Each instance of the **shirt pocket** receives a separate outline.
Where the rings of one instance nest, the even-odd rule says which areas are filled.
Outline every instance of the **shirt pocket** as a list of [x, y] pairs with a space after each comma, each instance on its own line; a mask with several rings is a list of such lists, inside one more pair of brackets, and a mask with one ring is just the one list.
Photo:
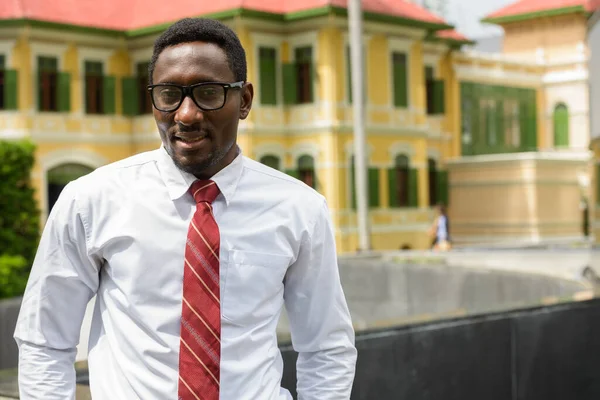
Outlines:
[[283, 281], [291, 260], [290, 256], [235, 250], [227, 250], [226, 259], [221, 261], [225, 264], [225, 274], [221, 289], [221, 312], [224, 319], [236, 325], [244, 325], [255, 324], [270, 319], [280, 310], [283, 303]]

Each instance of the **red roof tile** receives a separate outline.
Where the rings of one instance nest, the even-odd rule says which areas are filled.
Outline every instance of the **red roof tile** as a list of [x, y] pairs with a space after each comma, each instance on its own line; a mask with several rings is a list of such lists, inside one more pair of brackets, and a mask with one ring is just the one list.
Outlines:
[[[305, 10], [326, 6], [347, 7], [347, 0], [222, 0], [214, 1], [192, 0], [124, 0], [0, 0], [0, 19], [18, 19], [22, 18], [91, 27], [120, 30], [136, 29], [174, 21], [187, 16], [195, 16], [241, 8], [280, 14]], [[406, 0], [362, 0], [363, 11], [405, 18], [435, 24], [447, 24], [444, 20], [421, 7]]]
[[600, 1], [596, 0], [519, 0], [487, 16], [485, 19], [494, 19], [502, 17], [507, 17], [552, 10], [570, 7], [583, 6], [586, 11], [593, 11], [600, 6]]
[[455, 30], [451, 29], [446, 29], [448, 30], [444, 30], [436, 32], [436, 36], [443, 39], [448, 39], [458, 41], [462, 41], [467, 42], [471, 40], [466, 37], [459, 32]]

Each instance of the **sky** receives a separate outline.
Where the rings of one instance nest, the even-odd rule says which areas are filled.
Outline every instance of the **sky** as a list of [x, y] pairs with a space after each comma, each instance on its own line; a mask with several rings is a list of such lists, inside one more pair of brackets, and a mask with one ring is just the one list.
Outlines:
[[[428, 0], [429, 2], [442, 1], [448, 1], [446, 20], [456, 26], [458, 30], [469, 38], [474, 39], [502, 34], [502, 30], [495, 26], [488, 24], [483, 24], [479, 21], [485, 16], [507, 5], [515, 2], [517, 0]], [[417, 3], [422, 2], [427, 0], [417, 0]]]

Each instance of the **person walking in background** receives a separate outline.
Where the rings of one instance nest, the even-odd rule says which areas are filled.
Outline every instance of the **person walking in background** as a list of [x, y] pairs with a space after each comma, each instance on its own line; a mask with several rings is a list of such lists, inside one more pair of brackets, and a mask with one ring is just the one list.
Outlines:
[[246, 55], [237, 35], [223, 23], [208, 19], [184, 19], [171, 26], [156, 40], [149, 70], [153, 112], [163, 146], [106, 166], [68, 184], [53, 207], [44, 230], [24, 297], [14, 336], [19, 348], [19, 387], [21, 400], [73, 400], [75, 396], [74, 360], [87, 301], [97, 296], [90, 335], [88, 361], [90, 388], [93, 400], [288, 400], [293, 398], [281, 385], [283, 363], [275, 333], [282, 307], [286, 306], [294, 349], [299, 353], [297, 364], [297, 392], [302, 400], [349, 400], [357, 356], [351, 319], [339, 277], [334, 232], [325, 198], [302, 182], [243, 156], [237, 144], [238, 123], [250, 113], [254, 91], [247, 79]]
[[437, 214], [434, 222], [431, 228], [431, 234], [433, 237], [432, 245], [432, 249], [438, 251], [446, 251], [451, 249], [449, 222], [445, 205], [440, 203], [437, 208]]

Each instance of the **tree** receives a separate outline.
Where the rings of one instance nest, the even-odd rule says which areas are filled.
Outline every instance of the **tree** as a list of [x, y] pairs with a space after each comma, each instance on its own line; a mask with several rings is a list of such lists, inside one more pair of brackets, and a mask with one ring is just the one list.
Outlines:
[[34, 190], [31, 185], [30, 175], [34, 162], [35, 147], [30, 141], [0, 141], [0, 297], [7, 297], [22, 294], [32, 264], [34, 259], [39, 239], [39, 212], [34, 196]]

